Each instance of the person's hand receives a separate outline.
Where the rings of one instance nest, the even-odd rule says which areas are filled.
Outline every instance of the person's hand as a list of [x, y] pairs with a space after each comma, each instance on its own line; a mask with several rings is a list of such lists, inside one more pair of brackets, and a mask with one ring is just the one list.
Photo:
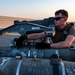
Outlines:
[[50, 28], [45, 31], [44, 32], [47, 37], [51, 37], [55, 35], [55, 30], [53, 26], [52, 28]]
[[36, 46], [37, 49], [46, 49], [51, 48], [50, 44], [43, 42], [39, 43], [37, 43]]

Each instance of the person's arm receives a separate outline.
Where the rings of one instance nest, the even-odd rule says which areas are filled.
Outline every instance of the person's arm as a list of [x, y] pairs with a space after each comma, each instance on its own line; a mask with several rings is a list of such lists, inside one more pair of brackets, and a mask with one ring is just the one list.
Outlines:
[[74, 35], [68, 35], [65, 40], [65, 41], [60, 42], [56, 43], [52, 43], [51, 46], [51, 48], [69, 48], [72, 44], [72, 43], [75, 39]]
[[27, 39], [31, 39], [29, 40], [34, 39], [39, 39], [45, 37], [45, 33], [43, 32], [41, 33], [35, 33], [27, 35]]

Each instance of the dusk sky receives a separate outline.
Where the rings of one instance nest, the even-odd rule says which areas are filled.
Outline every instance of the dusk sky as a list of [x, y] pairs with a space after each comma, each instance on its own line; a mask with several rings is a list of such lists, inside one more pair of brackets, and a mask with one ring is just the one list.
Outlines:
[[64, 9], [68, 11], [69, 15], [69, 17], [68, 21], [74, 21], [75, 23], [75, 0], [0, 0], [0, 16], [8, 16], [17, 17], [26, 18], [37, 19], [41, 19], [50, 17], [54, 16], [55, 11], [60, 9]]

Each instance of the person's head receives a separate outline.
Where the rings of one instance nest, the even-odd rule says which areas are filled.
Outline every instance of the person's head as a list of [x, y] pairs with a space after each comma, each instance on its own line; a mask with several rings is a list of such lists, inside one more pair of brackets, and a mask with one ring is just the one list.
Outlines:
[[61, 28], [62, 30], [65, 26], [68, 18], [68, 12], [65, 10], [62, 9], [55, 12], [55, 17], [54, 21], [55, 25]]

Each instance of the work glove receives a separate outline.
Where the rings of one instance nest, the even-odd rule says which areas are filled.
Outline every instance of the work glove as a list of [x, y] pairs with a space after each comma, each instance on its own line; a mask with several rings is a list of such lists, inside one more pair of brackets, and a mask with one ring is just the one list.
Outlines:
[[51, 48], [50, 44], [49, 43], [41, 42], [42, 43], [37, 43], [36, 46], [37, 49], [47, 49]]
[[55, 31], [54, 28], [49, 28], [45, 31], [44, 32], [47, 37], [51, 37], [55, 35]]
[[27, 39], [27, 35], [23, 35], [18, 38], [15, 38], [14, 41], [16, 42], [16, 46], [19, 48], [23, 47], [23, 43], [25, 39], [26, 40]]

